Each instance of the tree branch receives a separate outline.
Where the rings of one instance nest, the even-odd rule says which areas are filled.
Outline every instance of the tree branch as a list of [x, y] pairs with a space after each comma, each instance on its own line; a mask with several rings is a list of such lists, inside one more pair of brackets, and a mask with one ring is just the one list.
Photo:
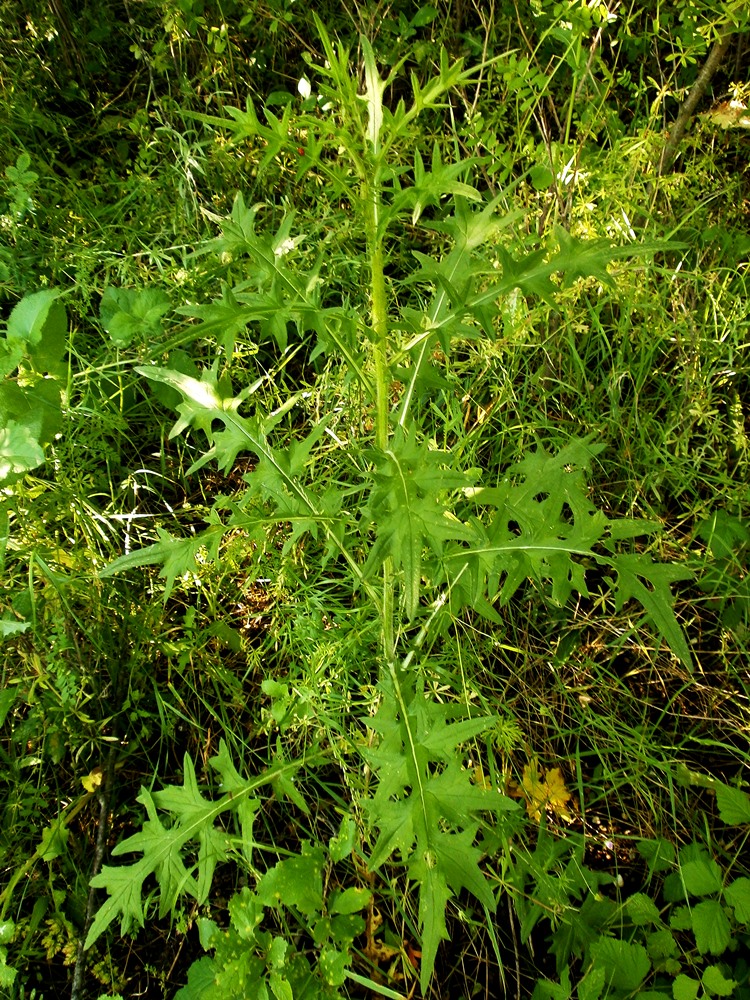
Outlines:
[[657, 171], [658, 175], [662, 176], [671, 170], [676, 157], [678, 148], [690, 120], [699, 102], [703, 96], [713, 75], [721, 63], [728, 49], [733, 34], [733, 30], [728, 30], [719, 36], [711, 49], [704, 65], [680, 110], [663, 148]]

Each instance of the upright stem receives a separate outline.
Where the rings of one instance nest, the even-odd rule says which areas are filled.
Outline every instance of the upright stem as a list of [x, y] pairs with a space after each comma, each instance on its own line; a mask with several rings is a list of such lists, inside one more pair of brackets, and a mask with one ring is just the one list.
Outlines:
[[378, 450], [385, 451], [388, 445], [389, 431], [388, 328], [388, 308], [384, 274], [384, 262], [382, 240], [379, 230], [380, 202], [377, 183], [373, 182], [367, 194], [367, 236], [370, 271], [371, 325], [373, 333], [373, 352], [375, 383], [375, 443]]
[[[375, 447], [385, 453], [389, 443], [389, 411], [388, 326], [388, 304], [384, 274], [384, 260], [381, 234], [379, 230], [380, 214], [380, 193], [376, 175], [365, 186], [366, 220], [368, 252], [370, 267], [370, 316], [373, 339], [373, 350], [375, 393]], [[384, 563], [382, 572], [383, 586], [382, 619], [384, 655], [388, 668], [392, 670], [395, 664], [394, 597], [393, 568], [389, 557]]]

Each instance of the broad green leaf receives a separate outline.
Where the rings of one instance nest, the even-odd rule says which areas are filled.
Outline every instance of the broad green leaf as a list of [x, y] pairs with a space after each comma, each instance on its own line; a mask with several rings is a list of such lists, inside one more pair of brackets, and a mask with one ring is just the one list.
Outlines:
[[737, 981], [725, 977], [720, 967], [715, 965], [705, 967], [702, 977], [702, 983], [707, 993], [716, 996], [731, 996], [738, 985]]
[[356, 887], [352, 887], [341, 892], [332, 894], [328, 904], [328, 911], [332, 914], [341, 914], [346, 915], [358, 912], [369, 904], [372, 894], [370, 890]]
[[175, 995], [175, 1000], [219, 1000], [220, 991], [216, 984], [216, 973], [214, 960], [205, 955], [191, 964], [188, 970], [187, 984], [177, 991]]
[[323, 888], [322, 875], [325, 859], [324, 849], [303, 844], [302, 854], [279, 862], [262, 877], [257, 888], [257, 896], [264, 905], [276, 907], [280, 905], [297, 908], [308, 917], [323, 909]]
[[102, 325], [115, 346], [122, 348], [128, 347], [136, 336], [144, 336], [152, 340], [160, 335], [162, 331], [161, 318], [171, 309], [171, 301], [165, 292], [157, 288], [132, 289], [109, 286], [104, 291], [100, 306], [100, 316]]
[[690, 906], [676, 906], [671, 911], [669, 917], [669, 925], [673, 930], [682, 931], [692, 929], [692, 912]]
[[288, 981], [279, 973], [271, 970], [268, 981], [273, 997], [277, 1000], [293, 1000], [293, 992], [292, 987]]
[[650, 872], [654, 874], [669, 870], [674, 863], [676, 856], [674, 846], [671, 842], [662, 838], [648, 840], [641, 840], [637, 842], [637, 849], [639, 853], [646, 861]]
[[692, 926], [698, 950], [702, 954], [722, 955], [731, 942], [731, 926], [724, 908], [718, 900], [705, 900], [692, 908]]
[[724, 823], [734, 826], [750, 824], [750, 795], [740, 789], [719, 782], [715, 783], [716, 798], [720, 817]]
[[715, 861], [707, 856], [695, 861], [688, 861], [681, 865], [681, 875], [689, 895], [702, 896], [719, 892], [722, 885], [722, 874], [721, 869]]
[[634, 925], [639, 926], [659, 923], [660, 917], [658, 908], [650, 897], [642, 893], [638, 893], [629, 897], [625, 902], [625, 909], [628, 917]]
[[[237, 933], [242, 941], [251, 944], [255, 943], [258, 934], [258, 930], [264, 918], [264, 907], [258, 896], [247, 887], [243, 887], [240, 891], [234, 894], [229, 902], [229, 909], [232, 931]], [[214, 944], [215, 936], [209, 932], [209, 941], [204, 947], [212, 948]]]
[[9, 341], [19, 341], [25, 344], [27, 350], [34, 360], [37, 371], [47, 371], [61, 359], [65, 351], [67, 332], [67, 318], [66, 311], [62, 303], [58, 301], [63, 291], [54, 289], [46, 289], [26, 296], [13, 309], [7, 323], [7, 336]]
[[328, 846], [329, 856], [333, 862], [341, 861], [350, 856], [357, 840], [357, 825], [351, 815], [345, 815], [342, 819], [338, 832], [330, 839]]
[[45, 459], [44, 453], [33, 430], [27, 426], [12, 420], [0, 429], [0, 484], [25, 473], [44, 463]]
[[745, 877], [741, 877], [736, 879], [726, 887], [724, 894], [725, 899], [733, 909], [735, 918], [738, 923], [745, 924], [750, 923], [750, 878]]
[[[13, 635], [20, 634], [26, 631], [29, 627], [29, 623], [10, 620], [4, 617], [0, 621], [0, 639]], [[4, 717], [0, 710], [0, 716]]]
[[17, 970], [7, 964], [7, 957], [5, 947], [0, 950], [0, 987], [8, 989], [12, 988], [17, 976]]
[[31, 157], [27, 152], [23, 152], [17, 157], [15, 166], [10, 165], [5, 168], [5, 176], [15, 185], [26, 187], [33, 185], [38, 179], [38, 174], [28, 169], [31, 163]]
[[590, 945], [590, 953], [594, 966], [603, 969], [607, 983], [614, 985], [620, 990], [629, 993], [635, 990], [643, 983], [651, 968], [651, 963], [645, 948], [639, 944], [607, 937], [601, 937]]
[[[19, 689], [15, 686], [3, 688], [0, 692], [0, 727], [4, 724], [6, 717], [13, 706]], [[0, 619], [0, 637], [13, 633], [6, 631], [2, 628], [3, 624], [14, 625], [19, 625], [23, 627], [15, 631], [22, 631], [29, 626], [24, 623], [12, 622], [5, 623]], [[0, 935], [0, 944], [2, 944], [2, 938]]]
[[536, 984], [532, 995], [531, 1000], [570, 1000], [571, 994], [570, 984], [565, 985], [552, 982], [548, 980], [538, 980]]
[[696, 1000], [700, 986], [700, 982], [684, 974], [680, 974], [675, 979], [672, 989], [674, 1000]]
[[352, 959], [347, 952], [329, 946], [322, 949], [319, 957], [318, 968], [326, 983], [332, 986], [342, 986], [346, 979], [346, 969]]
[[647, 951], [652, 960], [662, 960], [678, 954], [678, 948], [677, 943], [671, 931], [665, 928], [657, 931], [649, 935], [646, 942]]
[[683, 901], [689, 896], [703, 896], [720, 892], [722, 885], [722, 876], [721, 869], [704, 848], [695, 848], [692, 857], [685, 857], [685, 848], [681, 852], [679, 869], [668, 876], [665, 881], [664, 890], [665, 899], [672, 902]]
[[603, 968], [590, 968], [577, 987], [577, 1000], [599, 1000], [606, 983], [606, 974]]
[[269, 966], [278, 967], [282, 967], [285, 963], [286, 956], [289, 949], [289, 942], [281, 937], [275, 937], [272, 942], [271, 946], [267, 951], [266, 960]]
[[696, 536], [706, 542], [714, 559], [719, 560], [727, 560], [733, 558], [738, 549], [750, 543], [750, 527], [736, 516], [732, 516], [724, 510], [720, 509], [715, 511], [707, 518], [699, 522], [694, 528]]
[[44, 378], [26, 373], [22, 384], [9, 380], [0, 383], [0, 430], [8, 431], [13, 427], [24, 427], [40, 447], [50, 442], [62, 430], [63, 424], [60, 383], [54, 378]]
[[49, 862], [67, 854], [67, 843], [69, 836], [69, 831], [62, 819], [55, 819], [42, 831], [41, 842], [38, 849], [38, 853], [42, 860]]
[[0, 339], [0, 380], [5, 378], [17, 369], [25, 354], [25, 350], [23, 342], [10, 341], [6, 339]]

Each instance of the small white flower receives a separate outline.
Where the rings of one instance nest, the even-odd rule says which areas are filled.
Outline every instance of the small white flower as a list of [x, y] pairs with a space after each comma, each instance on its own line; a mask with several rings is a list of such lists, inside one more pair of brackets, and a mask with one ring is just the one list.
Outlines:
[[285, 255], [295, 248], [296, 243], [294, 239], [290, 238], [287, 238], [274, 248], [274, 253], [277, 258]]
[[309, 80], [304, 76], [298, 81], [297, 89], [303, 100], [307, 100], [311, 94], [311, 85]]

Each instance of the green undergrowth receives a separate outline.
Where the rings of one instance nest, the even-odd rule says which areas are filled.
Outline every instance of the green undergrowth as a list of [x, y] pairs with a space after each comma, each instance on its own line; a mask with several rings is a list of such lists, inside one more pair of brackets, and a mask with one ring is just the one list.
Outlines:
[[[366, 997], [692, 998], [749, 995], [748, 734], [748, 371], [743, 178], [725, 169], [735, 150], [701, 124], [687, 142], [682, 173], [656, 179], [654, 121], [644, 79], [618, 77], [599, 49], [583, 47], [603, 12], [539, 9], [527, 52], [506, 53], [489, 21], [473, 34], [431, 8], [389, 15], [377, 30], [361, 10], [347, 30], [330, 11], [288, 49], [295, 77], [278, 82], [279, 39], [295, 19], [285, 3], [262, 5], [255, 77], [240, 59], [256, 28], [233, 3], [215, 24], [211, 5], [147, 6], [141, 24], [69, 25], [102, 88], [101, 46], [127, 35], [145, 103], [114, 115], [104, 93], [66, 91], [66, 100], [90, 102], [92, 118], [51, 119], [45, 157], [11, 129], [0, 253], [0, 489], [3, 799], [0, 988], [7, 996]], [[705, 25], [667, 24], [691, 58], [706, 52]], [[546, 144], [535, 130], [556, 102], [561, 132]], [[614, 115], [618, 87], [632, 97], [633, 121]], [[69, 164], [86, 129], [88, 157]], [[30, 69], [9, 62], [18, 84]], [[724, 205], [710, 187], [722, 177]]]

